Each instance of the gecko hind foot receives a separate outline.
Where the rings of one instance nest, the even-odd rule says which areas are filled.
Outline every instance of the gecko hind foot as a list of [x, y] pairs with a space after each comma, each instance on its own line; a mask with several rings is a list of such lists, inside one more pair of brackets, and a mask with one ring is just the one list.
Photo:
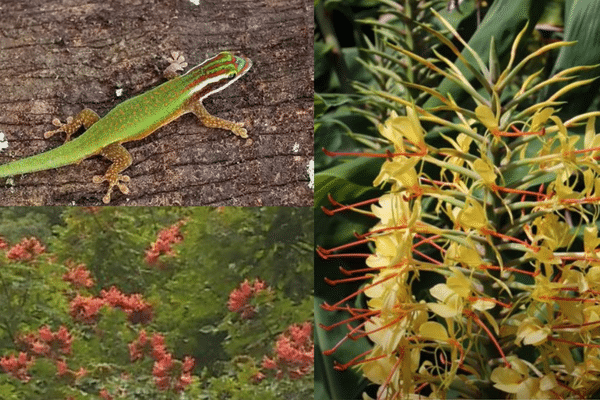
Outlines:
[[45, 132], [44, 134], [44, 138], [47, 139], [53, 136], [58, 133], [65, 132], [67, 136], [66, 142], [67, 141], [68, 141], [70, 137], [71, 134], [67, 133], [68, 127], [72, 124], [73, 118], [74, 117], [68, 117], [66, 121], [67, 122], [63, 124], [57, 117], [52, 120], [52, 124], [59, 128], [54, 130]]
[[130, 189], [124, 184], [130, 182], [130, 177], [126, 175], [121, 175], [111, 176], [107, 175], [96, 175], [92, 178], [94, 183], [101, 183], [105, 181], [109, 183], [109, 188], [106, 195], [104, 196], [102, 200], [104, 204], [108, 204], [110, 202], [112, 191], [115, 186], [124, 194], [128, 194]]

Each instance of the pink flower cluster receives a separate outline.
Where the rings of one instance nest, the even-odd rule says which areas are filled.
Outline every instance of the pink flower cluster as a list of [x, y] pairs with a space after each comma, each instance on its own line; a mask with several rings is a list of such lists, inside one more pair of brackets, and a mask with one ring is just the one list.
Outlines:
[[61, 326], [54, 334], [48, 326], [44, 326], [38, 329], [37, 334], [32, 333], [19, 337], [18, 341], [27, 349], [27, 351], [36, 355], [54, 359], [59, 359], [63, 355], [67, 355], [71, 353], [72, 337], [68, 330], [65, 326]]
[[54, 333], [48, 326], [44, 326], [39, 329], [37, 333], [32, 333], [18, 337], [17, 342], [17, 346], [25, 350], [20, 352], [18, 358], [13, 355], [0, 359], [0, 364], [6, 373], [24, 382], [30, 381], [30, 377], [27, 372], [30, 366], [34, 364], [36, 357], [44, 357], [53, 360], [57, 368], [57, 375], [62, 376], [68, 374], [75, 378], [79, 378], [86, 375], [87, 371], [83, 367], [76, 372], [69, 370], [66, 362], [63, 357], [71, 353], [72, 336], [66, 327], [62, 326]]
[[180, 227], [185, 223], [181, 221], [176, 224], [164, 229], [159, 232], [157, 239], [146, 252], [145, 262], [149, 265], [156, 265], [160, 257], [162, 254], [171, 256], [175, 255], [171, 245], [183, 241], [183, 236], [180, 231]]
[[186, 356], [183, 362], [173, 359], [172, 354], [167, 351], [164, 342], [164, 337], [159, 334], [153, 334], [152, 339], [149, 340], [145, 331], [141, 330], [137, 339], [133, 342], [129, 344], [130, 360], [134, 361], [142, 359], [148, 352], [154, 360], [153, 373], [155, 384], [159, 390], [171, 390], [175, 392], [179, 392], [185, 389], [192, 381], [192, 372], [195, 362], [192, 357]]
[[252, 284], [246, 279], [235, 289], [230, 293], [228, 303], [227, 305], [229, 310], [241, 314], [242, 319], [251, 319], [256, 313], [256, 308], [250, 302], [250, 300], [262, 291], [270, 291], [271, 289], [267, 286], [265, 282], [256, 278]]
[[71, 283], [77, 288], [89, 288], [94, 285], [94, 281], [90, 275], [90, 271], [86, 268], [85, 264], [81, 264], [72, 267], [62, 276], [63, 280]]
[[6, 373], [24, 382], [28, 382], [31, 378], [28, 373], [28, 369], [36, 360], [32, 357], [28, 357], [28, 354], [24, 352], [20, 352], [18, 356], [11, 355], [7, 357], [0, 358], [0, 364]]
[[37, 239], [32, 237], [33, 238], [24, 238], [17, 244], [10, 248], [6, 254], [6, 257], [11, 260], [18, 261], [29, 261], [35, 258], [36, 256], [45, 252], [45, 248]]
[[128, 296], [120, 292], [117, 288], [113, 286], [108, 291], [104, 290], [101, 291], [101, 297], [105, 300], [107, 304], [113, 307], [122, 309], [127, 315], [130, 322], [135, 323], [149, 323], [153, 316], [152, 305], [149, 303], [144, 301], [142, 295], [137, 293]]
[[312, 337], [312, 325], [309, 321], [299, 325], [292, 325], [283, 333], [278, 337], [275, 348], [276, 354], [275, 358], [263, 357], [262, 367], [267, 370], [275, 370], [277, 379], [280, 379], [287, 375], [291, 379], [298, 379], [310, 373], [314, 364], [314, 343]]
[[93, 323], [97, 321], [99, 311], [103, 305], [122, 309], [127, 315], [129, 321], [133, 323], [149, 323], [153, 316], [152, 305], [144, 301], [140, 294], [125, 295], [114, 286], [107, 290], [102, 290], [100, 297], [86, 297], [78, 294], [70, 303], [70, 314], [73, 319], [79, 321], [86, 323]]

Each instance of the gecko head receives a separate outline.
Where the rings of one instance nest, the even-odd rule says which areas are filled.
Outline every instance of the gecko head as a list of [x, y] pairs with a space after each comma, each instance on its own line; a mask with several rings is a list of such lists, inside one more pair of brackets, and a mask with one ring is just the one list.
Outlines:
[[245, 74], [251, 68], [252, 64], [251, 60], [243, 56], [237, 56], [229, 52], [222, 52], [208, 59], [198, 66], [189, 71], [186, 75], [189, 75], [192, 80], [188, 86], [190, 93], [201, 99], [211, 94], [224, 89]]
[[248, 58], [241, 56], [237, 56], [229, 52], [222, 52], [217, 55], [205, 61], [203, 64], [206, 74], [212, 76], [219, 76], [223, 81], [237, 79], [246, 73], [252, 65], [252, 62]]

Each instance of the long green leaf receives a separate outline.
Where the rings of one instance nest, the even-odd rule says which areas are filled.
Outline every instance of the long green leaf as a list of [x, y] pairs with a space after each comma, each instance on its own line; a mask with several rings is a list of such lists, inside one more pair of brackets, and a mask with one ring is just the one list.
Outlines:
[[[497, 55], [500, 60], [507, 59], [513, 42], [516, 36], [529, 20], [529, 30], [533, 29], [543, 10], [548, 0], [496, 0], [490, 8], [480, 26], [468, 42], [470, 47], [483, 58], [489, 54], [490, 38], [494, 36]], [[467, 95], [459, 85], [446, 77], [438, 87], [437, 91], [443, 95], [450, 93], [457, 103], [461, 103]], [[468, 80], [476, 79], [465, 66], [459, 63], [459, 67]], [[430, 108], [439, 105], [439, 99], [431, 98], [425, 104], [424, 108]], [[472, 63], [477, 63], [466, 48], [462, 53], [465, 59]]]

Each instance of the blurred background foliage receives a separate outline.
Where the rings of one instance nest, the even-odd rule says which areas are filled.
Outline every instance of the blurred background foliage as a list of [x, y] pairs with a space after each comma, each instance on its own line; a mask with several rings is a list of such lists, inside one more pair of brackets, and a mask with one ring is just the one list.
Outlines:
[[[0, 399], [97, 399], [101, 388], [120, 388], [124, 399], [246, 399], [250, 398], [279, 399], [303, 399], [313, 395], [312, 374], [296, 379], [268, 377], [259, 382], [252, 378], [260, 370], [263, 356], [273, 357], [276, 338], [291, 325], [312, 321], [312, 309], [314, 229], [312, 212], [310, 208], [162, 207], [5, 207], [0, 210], [0, 236], [7, 244], [0, 257], [0, 358], [19, 353], [17, 335], [35, 331], [46, 324], [54, 331], [64, 324], [73, 336], [73, 352], [65, 359], [70, 369], [86, 368], [88, 374], [75, 382], [59, 377], [52, 361], [39, 357], [29, 371], [31, 379], [27, 384], [7, 374], [0, 367]], [[132, 324], [121, 310], [103, 309], [97, 323], [91, 326], [74, 321], [69, 314], [69, 302], [75, 295], [75, 289], [62, 279], [70, 266], [84, 264], [94, 280], [93, 286], [77, 291], [83, 296], [96, 296], [115, 285], [124, 295], [138, 293], [153, 306], [153, 318], [148, 324]], [[140, 329], [164, 335], [167, 348], [178, 361], [188, 355], [195, 358], [194, 383], [182, 394], [156, 391], [152, 374], [152, 360], [131, 363], [128, 344], [137, 338]], [[230, 293], [246, 279], [250, 281], [260, 277], [272, 290], [274, 295], [256, 302], [256, 316], [245, 320], [227, 308]], [[146, 261], [147, 252], [157, 240], [160, 231], [180, 223], [181, 242], [171, 244], [172, 254], [162, 254], [153, 266]], [[4, 253], [24, 237], [35, 237], [46, 247], [45, 253], [31, 261], [9, 260]]]
[[[412, 102], [426, 109], [435, 111], [439, 103], [425, 92], [427, 88], [434, 88], [442, 94], [450, 94], [457, 103], [467, 107], [473, 105], [460, 103], [470, 101], [457, 85], [402, 54], [398, 49], [404, 49], [427, 59], [438, 53], [452, 61], [457, 58], [419, 24], [429, 26], [442, 34], [462, 49], [461, 45], [433, 16], [431, 9], [437, 10], [484, 60], [490, 59], [490, 52], [495, 52], [500, 60], [500, 69], [505, 68], [515, 36], [527, 24], [528, 30], [517, 57], [517, 61], [544, 45], [560, 40], [573, 41], [573, 45], [544, 55], [540, 61], [530, 62], [507, 91], [507, 96], [515, 93], [525, 78], [539, 71], [538, 80], [545, 80], [558, 72], [575, 66], [600, 64], [600, 2], [595, 0], [428, 0], [315, 0], [315, 149], [316, 181], [315, 200], [316, 244], [327, 249], [352, 241], [354, 232], [364, 233], [374, 224], [374, 220], [355, 213], [327, 216], [320, 208], [330, 206], [329, 196], [341, 203], [348, 204], [377, 197], [381, 192], [371, 185], [384, 159], [351, 156], [329, 157], [322, 150], [351, 153], [385, 152], [387, 144], [378, 137], [377, 124], [382, 122], [394, 111], [401, 115], [407, 114], [397, 98]], [[320, 352], [334, 347], [347, 331], [341, 327], [328, 333], [321, 329], [316, 330], [315, 399], [361, 399], [361, 393], [368, 385], [357, 371], [349, 370], [342, 373], [333, 369], [333, 360], [345, 363], [370, 347], [367, 339], [351, 346], [346, 343], [331, 356], [323, 356]], [[331, 304], [355, 291], [360, 284], [331, 287], [324, 283], [324, 277], [335, 279], [344, 278], [338, 270], [341, 265], [347, 269], [364, 268], [364, 259], [345, 259], [315, 260], [315, 320], [328, 326], [347, 317], [324, 311], [318, 305], [325, 301]], [[560, 98], [559, 115], [562, 119], [600, 108], [600, 79], [568, 93]], [[529, 104], [536, 104], [561, 87], [556, 84], [539, 95], [527, 99]], [[580, 75], [578, 79], [597, 78], [600, 72], [598, 68]], [[457, 66], [468, 79], [474, 78], [460, 61]], [[430, 131], [427, 136], [428, 143], [435, 145], [436, 131]], [[352, 248], [357, 253], [371, 251], [366, 248]], [[436, 115], [452, 118], [451, 114], [440, 111]], [[472, 56], [463, 51], [463, 57], [472, 62]], [[374, 396], [376, 388], [368, 388], [370, 395]]]

